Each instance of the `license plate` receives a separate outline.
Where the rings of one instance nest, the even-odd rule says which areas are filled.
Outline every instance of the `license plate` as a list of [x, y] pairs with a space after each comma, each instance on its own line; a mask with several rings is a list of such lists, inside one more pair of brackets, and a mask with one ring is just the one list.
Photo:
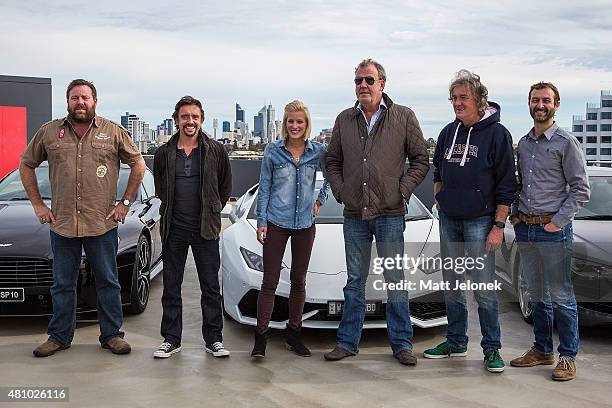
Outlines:
[[25, 297], [24, 288], [0, 288], [0, 302], [25, 302]]
[[[328, 316], [342, 316], [342, 308], [345, 301], [328, 301]], [[375, 301], [365, 301], [365, 315], [375, 315], [380, 314], [382, 307], [382, 303]]]

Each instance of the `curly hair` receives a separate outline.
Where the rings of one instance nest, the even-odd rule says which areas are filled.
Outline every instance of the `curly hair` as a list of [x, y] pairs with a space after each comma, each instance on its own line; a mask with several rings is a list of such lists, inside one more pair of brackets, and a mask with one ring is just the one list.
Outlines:
[[452, 93], [454, 88], [462, 85], [467, 87], [472, 93], [476, 101], [479, 115], [483, 116], [488, 106], [488, 90], [485, 85], [481, 83], [480, 76], [465, 69], [461, 69], [456, 74], [449, 86], [449, 94], [452, 99]]

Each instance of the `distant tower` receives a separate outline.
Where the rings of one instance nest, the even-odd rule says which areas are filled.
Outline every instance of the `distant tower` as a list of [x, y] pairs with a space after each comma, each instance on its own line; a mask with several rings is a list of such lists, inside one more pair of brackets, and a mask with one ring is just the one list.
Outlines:
[[237, 102], [236, 104], [236, 119], [237, 123], [239, 121], [244, 122], [245, 114], [245, 112]]
[[222, 124], [222, 131], [225, 132], [230, 132], [230, 127], [231, 125], [229, 121], [223, 121]]
[[217, 118], [213, 118], [213, 123], [214, 135], [214, 139], [217, 140], [217, 136], [218, 120]]

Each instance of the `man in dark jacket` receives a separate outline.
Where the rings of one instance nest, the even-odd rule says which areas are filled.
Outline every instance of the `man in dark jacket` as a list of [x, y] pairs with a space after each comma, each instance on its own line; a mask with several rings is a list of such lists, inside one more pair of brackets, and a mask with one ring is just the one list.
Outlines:
[[220, 264], [219, 249], [219, 235], [221, 227], [221, 211], [231, 194], [231, 170], [228, 156], [223, 146], [206, 135], [201, 129], [204, 119], [204, 113], [201, 102], [190, 96], [184, 96], [176, 105], [173, 115], [178, 131], [168, 142], [157, 150], [154, 160], [154, 173], [156, 192], [162, 202], [160, 209], [161, 217], [162, 258], [164, 265], [164, 288], [162, 298], [163, 315], [161, 325], [161, 335], [165, 339], [153, 355], [158, 358], [166, 358], [181, 350], [182, 320], [182, 308], [181, 289], [188, 250], [191, 245], [202, 293], [201, 304], [203, 321], [202, 330], [206, 351], [216, 357], [228, 356], [230, 352], [224, 348], [222, 341], [222, 301], [218, 278]]
[[[434, 180], [434, 192], [440, 220], [440, 240], [444, 280], [449, 289], [445, 291], [446, 306], [448, 322], [447, 341], [425, 351], [424, 358], [443, 358], [467, 355], [467, 318], [466, 289], [456, 285], [471, 283], [481, 285], [473, 291], [477, 302], [482, 336], [481, 344], [484, 354], [484, 363], [489, 372], [502, 372], [505, 365], [498, 352], [501, 347], [498, 313], [498, 303], [494, 284], [494, 251], [501, 246], [506, 219], [516, 190], [515, 167], [510, 133], [500, 122], [500, 106], [487, 100], [488, 90], [480, 81], [480, 76], [461, 69], [449, 87], [450, 99], [457, 118], [442, 130], [438, 138], [433, 163], [435, 167]], [[465, 280], [468, 272], [470, 281]]]
[[[343, 227], [348, 278], [344, 291], [344, 302], [336, 347], [324, 356], [328, 360], [337, 360], [357, 354], [365, 313], [365, 286], [369, 270], [372, 240], [376, 240], [378, 256], [384, 258], [403, 257], [406, 202], [419, 183], [425, 178], [429, 168], [426, 144], [416, 117], [411, 109], [393, 103], [383, 91], [386, 79], [385, 69], [377, 62], [367, 58], [356, 67], [354, 80], [357, 100], [354, 106], [341, 112], [336, 119], [326, 161], [327, 176], [336, 199], [344, 204], [344, 223]], [[407, 365], [415, 365], [417, 360], [412, 353], [412, 330], [407, 292], [403, 290], [388, 290], [386, 309], [388, 334], [393, 353], [400, 363]], [[403, 280], [403, 268], [394, 268], [384, 271], [386, 283], [397, 283]], [[410, 163], [409, 169], [404, 171], [406, 157]]]

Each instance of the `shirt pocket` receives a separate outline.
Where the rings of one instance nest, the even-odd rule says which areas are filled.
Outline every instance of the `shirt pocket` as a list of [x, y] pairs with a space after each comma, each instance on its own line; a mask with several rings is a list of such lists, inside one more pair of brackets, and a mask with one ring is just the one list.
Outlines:
[[55, 164], [60, 164], [65, 163], [72, 150], [76, 146], [63, 142], [56, 142], [46, 146], [47, 155], [47, 159], [50, 163]]
[[280, 164], [275, 164], [273, 170], [273, 177], [276, 179], [288, 179], [291, 175], [291, 167], [289, 163], [282, 163]]
[[92, 147], [92, 153], [93, 159], [96, 164], [101, 164], [112, 163], [116, 161], [117, 153], [115, 147], [112, 143], [106, 142], [92, 141], [91, 145]]

